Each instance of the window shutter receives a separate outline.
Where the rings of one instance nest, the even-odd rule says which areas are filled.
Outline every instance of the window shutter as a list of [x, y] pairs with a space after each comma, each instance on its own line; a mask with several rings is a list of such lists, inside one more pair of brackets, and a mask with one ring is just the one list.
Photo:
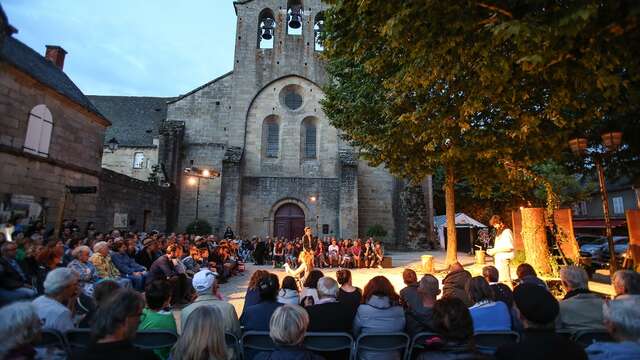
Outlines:
[[38, 150], [38, 154], [48, 156], [52, 132], [53, 124], [47, 120], [43, 119], [41, 123], [41, 129], [39, 145]]
[[276, 123], [267, 123], [267, 143], [266, 156], [272, 158], [278, 158], [279, 133], [279, 125]]
[[24, 150], [30, 153], [38, 154], [38, 150], [41, 136], [42, 120], [36, 116], [30, 114], [28, 122], [28, 126], [24, 144]]
[[52, 114], [44, 104], [40, 104], [31, 109], [28, 124], [27, 134], [25, 138], [24, 150], [31, 153], [42, 156], [48, 156], [51, 139], [53, 124]]
[[316, 126], [313, 124], [306, 124], [305, 143], [305, 158], [312, 159], [316, 159]]

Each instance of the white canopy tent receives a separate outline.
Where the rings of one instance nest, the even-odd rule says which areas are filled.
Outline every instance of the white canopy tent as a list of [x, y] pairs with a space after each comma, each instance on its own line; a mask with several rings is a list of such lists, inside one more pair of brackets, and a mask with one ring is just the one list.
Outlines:
[[[487, 228], [487, 226], [474, 219], [467, 215], [463, 213], [456, 213], [455, 218], [455, 223], [457, 228], [460, 225], [467, 227]], [[444, 249], [445, 247], [445, 227], [447, 226], [446, 221], [446, 215], [440, 215], [434, 217], [434, 224], [437, 230], [438, 235], [441, 248]]]

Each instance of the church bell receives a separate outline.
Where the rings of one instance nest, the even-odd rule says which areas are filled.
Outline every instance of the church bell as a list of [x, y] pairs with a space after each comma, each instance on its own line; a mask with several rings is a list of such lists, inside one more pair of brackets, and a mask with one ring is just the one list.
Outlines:
[[291, 7], [288, 17], [288, 26], [293, 29], [297, 29], [301, 27], [302, 25], [302, 18], [301, 14], [302, 8], [300, 5], [296, 5]]
[[261, 35], [264, 40], [269, 40], [273, 38], [274, 20], [270, 18], [265, 18], [262, 24], [262, 35]]

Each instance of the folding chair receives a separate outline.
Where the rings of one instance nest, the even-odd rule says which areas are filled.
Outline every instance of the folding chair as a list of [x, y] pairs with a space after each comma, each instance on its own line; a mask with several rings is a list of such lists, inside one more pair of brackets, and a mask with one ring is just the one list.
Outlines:
[[353, 355], [353, 359], [359, 359], [359, 353], [363, 351], [380, 352], [378, 353], [387, 352], [400, 351], [401, 353], [399, 358], [403, 359], [406, 355], [408, 351], [410, 340], [407, 334], [399, 332], [393, 332], [391, 333], [370, 333], [362, 334], [357, 338]]
[[175, 332], [167, 330], [141, 330], [136, 333], [135, 339], [134, 337], [133, 341], [133, 345], [139, 348], [144, 349], [149, 349], [153, 350], [156, 349], [171, 348], [176, 342], [178, 338], [177, 334]]
[[226, 345], [228, 348], [233, 349], [234, 359], [241, 359], [242, 353], [242, 348], [241, 348], [239, 339], [233, 334], [226, 332], [225, 333], [225, 341]]
[[69, 358], [71, 355], [65, 339], [63, 334], [57, 330], [51, 329], [42, 329], [40, 339], [35, 345], [36, 348], [46, 349], [48, 356], [53, 357], [65, 357]]
[[608, 332], [604, 330], [597, 330], [585, 330], [577, 331], [573, 336], [573, 340], [582, 346], [585, 347], [597, 342], [613, 342], [614, 340]]
[[405, 358], [405, 359], [409, 360], [413, 358], [419, 351], [425, 349], [424, 344], [428, 339], [436, 337], [440, 337], [440, 335], [430, 332], [422, 332], [415, 334], [410, 343], [409, 349]]
[[269, 335], [269, 332], [265, 331], [247, 331], [242, 335], [241, 342], [242, 349], [243, 355], [245, 360], [250, 360], [254, 357], [260, 352], [271, 352], [275, 350], [275, 345]]
[[91, 341], [90, 333], [90, 329], [73, 329], [66, 332], [64, 336], [68, 345], [69, 351], [74, 352], [78, 350], [84, 349], [88, 347]]
[[328, 359], [342, 359], [347, 360], [351, 358], [354, 341], [351, 335], [345, 332], [308, 332], [305, 337], [304, 342], [305, 349], [318, 353]]
[[476, 332], [474, 335], [475, 342], [478, 350], [483, 353], [493, 355], [499, 346], [506, 344], [517, 343], [519, 340], [519, 333], [512, 331], [484, 331], [482, 332]]

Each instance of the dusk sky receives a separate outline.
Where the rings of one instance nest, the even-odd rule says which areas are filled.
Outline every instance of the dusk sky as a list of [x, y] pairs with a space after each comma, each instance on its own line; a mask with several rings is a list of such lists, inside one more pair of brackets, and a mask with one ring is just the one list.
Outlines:
[[118, 0], [96, 1], [74, 0], [2, 0], [1, 3], [12, 25], [19, 30], [15, 37], [43, 55], [46, 44], [62, 46], [68, 53], [65, 60], [64, 71], [80, 88], [86, 95], [175, 96], [185, 93], [231, 70], [233, 63], [236, 18], [232, 0], [190, 0], [186, 1], [166, 0]]

